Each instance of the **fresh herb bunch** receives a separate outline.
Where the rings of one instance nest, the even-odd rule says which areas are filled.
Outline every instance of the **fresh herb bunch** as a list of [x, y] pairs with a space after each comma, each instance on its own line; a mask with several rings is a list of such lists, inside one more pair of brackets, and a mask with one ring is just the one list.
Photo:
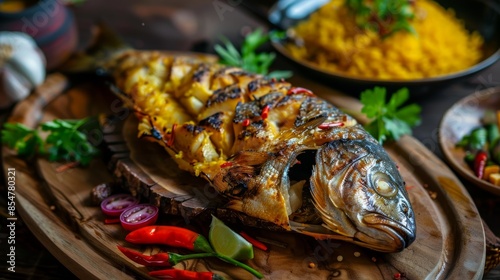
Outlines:
[[421, 120], [420, 114], [421, 110], [420, 106], [416, 104], [411, 104], [400, 108], [409, 98], [409, 92], [407, 88], [403, 88], [394, 93], [391, 97], [388, 103], [386, 103], [386, 89], [381, 87], [376, 87], [373, 89], [365, 90], [361, 95], [360, 102], [364, 105], [361, 112], [373, 120], [365, 126], [369, 133], [377, 139], [381, 144], [387, 139], [397, 140], [403, 135], [412, 133], [412, 127], [420, 124]]
[[269, 33], [264, 33], [262, 29], [257, 29], [246, 36], [239, 52], [234, 45], [226, 38], [221, 39], [224, 44], [224, 46], [217, 44], [214, 48], [217, 53], [221, 58], [221, 63], [232, 66], [240, 67], [250, 72], [265, 75], [270, 78], [288, 78], [292, 76], [292, 71], [273, 71], [268, 73], [270, 67], [277, 55], [273, 52], [262, 52], [258, 53], [257, 49], [264, 44], [269, 41], [271, 37], [276, 37], [282, 34], [273, 32]]
[[396, 32], [404, 30], [415, 34], [415, 29], [411, 26], [410, 21], [414, 16], [413, 5], [411, 0], [346, 0], [346, 5], [355, 15], [356, 22], [361, 28], [365, 28], [375, 30], [383, 37], [390, 36]]
[[[37, 129], [31, 129], [19, 123], [6, 123], [1, 133], [2, 139], [2, 143], [15, 150], [20, 157], [30, 158], [38, 154], [47, 156], [50, 161], [55, 161], [62, 160], [78, 162], [82, 166], [88, 165], [94, 156], [98, 154], [98, 149], [88, 141], [87, 136], [80, 130], [91, 121], [90, 117], [79, 120], [55, 120], [44, 123]], [[46, 138], [42, 139], [39, 129], [48, 133]]]

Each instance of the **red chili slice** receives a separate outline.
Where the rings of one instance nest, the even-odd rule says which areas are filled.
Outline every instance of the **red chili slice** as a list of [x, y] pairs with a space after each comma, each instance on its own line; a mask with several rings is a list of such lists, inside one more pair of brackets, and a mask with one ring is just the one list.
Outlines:
[[268, 105], [266, 105], [263, 109], [261, 113], [261, 117], [263, 120], [267, 119], [267, 118], [269, 114], [270, 106]]
[[335, 127], [344, 126], [344, 123], [342, 122], [331, 122], [327, 123], [323, 123], [318, 126], [318, 128], [324, 130], [329, 129]]
[[120, 216], [120, 221], [122, 226], [125, 230], [132, 231], [143, 227], [152, 225], [156, 223], [158, 216], [158, 209], [156, 206], [148, 204], [139, 204], [125, 210]]
[[242, 126], [245, 127], [249, 126], [250, 124], [250, 119], [246, 119], [242, 122]]
[[314, 96], [313, 92], [308, 89], [307, 89], [300, 87], [293, 87], [288, 90], [287, 95], [302, 94], [304, 94], [308, 96]]
[[104, 214], [111, 217], [115, 217], [120, 216], [121, 213], [126, 209], [139, 203], [139, 200], [131, 195], [127, 194], [116, 194], [118, 195], [113, 195], [107, 198], [101, 202], [101, 209]]
[[233, 164], [232, 162], [225, 162], [221, 164], [220, 167], [223, 168], [231, 167]]

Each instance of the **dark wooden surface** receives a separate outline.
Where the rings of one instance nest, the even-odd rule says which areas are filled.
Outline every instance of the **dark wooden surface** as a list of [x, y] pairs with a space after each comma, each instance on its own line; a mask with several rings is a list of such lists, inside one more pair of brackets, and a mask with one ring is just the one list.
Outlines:
[[[213, 44], [222, 35], [236, 41], [241, 40], [241, 34], [252, 28], [263, 25], [259, 21], [240, 11], [236, 1], [214, 1], [178, 0], [162, 1], [158, 0], [136, 1], [131, 0], [111, 1], [87, 0], [84, 4], [74, 8], [80, 36], [80, 45], [84, 46], [91, 36], [90, 26], [97, 21], [102, 20], [112, 28], [133, 47], [141, 49], [154, 49], [212, 51]], [[478, 90], [493, 86], [500, 86], [500, 63], [496, 63], [492, 67], [472, 78], [440, 89], [433, 90], [427, 95], [417, 100], [423, 108], [423, 123], [414, 130], [414, 136], [418, 139], [431, 151], [442, 158], [438, 142], [438, 126], [444, 112], [456, 101]], [[75, 277], [44, 249], [21, 222], [16, 230], [18, 243], [17, 252], [16, 274], [9, 274], [7, 279], [26, 279], [30, 277], [37, 279], [70, 279]], [[483, 218], [496, 235], [500, 235], [500, 223], [497, 218], [500, 214], [499, 202], [500, 198], [478, 189], [463, 181], [474, 200]], [[7, 229], [2, 225], [0, 232], [1, 259], [4, 259], [6, 252]], [[228, 10], [216, 12], [215, 3], [233, 3], [234, 6], [226, 6]], [[3, 191], [0, 200], [0, 213], [5, 214], [6, 195]], [[492, 271], [484, 279], [500, 279], [500, 272]], [[278, 62], [279, 68], [290, 68], [289, 64], [280, 58]], [[0, 278], [4, 277], [4, 263], [2, 262]], [[3, 111], [1, 116], [3, 121], [8, 111]], [[295, 68], [295, 74], [301, 74]]]

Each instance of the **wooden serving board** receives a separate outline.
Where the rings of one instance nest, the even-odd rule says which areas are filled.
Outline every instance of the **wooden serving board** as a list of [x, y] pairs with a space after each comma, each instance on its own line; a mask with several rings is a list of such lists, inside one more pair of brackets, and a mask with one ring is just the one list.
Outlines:
[[[90, 203], [90, 190], [98, 184], [118, 180], [132, 193], [160, 206], [165, 210], [159, 222], [186, 226], [206, 235], [207, 230], [206, 217], [210, 212], [230, 220], [229, 224], [267, 242], [270, 248], [266, 252], [255, 249], [255, 258], [247, 263], [262, 272], [266, 279], [370, 279], [393, 279], [395, 273], [404, 273], [408, 279], [478, 279], [482, 277], [485, 260], [485, 238], [481, 219], [471, 199], [458, 179], [433, 153], [412, 137], [404, 137], [398, 142], [385, 147], [397, 163], [407, 184], [417, 223], [417, 239], [410, 247], [399, 253], [382, 254], [340, 241], [319, 241], [294, 233], [265, 230], [237, 224], [234, 214], [218, 207], [216, 198], [204, 182], [178, 170], [161, 148], [136, 139], [133, 118], [120, 105], [118, 99], [101, 86], [85, 83], [74, 87], [57, 97], [47, 106], [37, 106], [40, 118], [34, 118], [34, 112], [15, 111], [11, 119], [20, 120], [31, 125], [56, 118], [82, 118], [89, 115], [113, 113], [119, 121], [105, 126], [100, 140], [111, 153], [105, 153], [106, 160], [96, 159], [86, 168], [79, 167], [57, 173], [57, 168], [62, 163], [51, 163], [42, 158], [35, 160], [36, 174], [24, 161], [20, 161], [5, 148], [2, 159], [4, 172], [13, 167], [17, 170], [18, 182], [27, 182], [25, 187], [17, 189], [20, 212], [30, 228], [51, 252], [81, 278], [125, 278], [136, 276], [147, 278], [148, 269], [125, 258], [116, 248], [118, 244], [150, 254], [174, 249], [160, 246], [134, 246], [123, 241], [127, 232], [118, 225], [104, 225], [100, 208]], [[177, 268], [213, 271], [229, 279], [254, 279], [250, 273], [217, 260], [209, 259], [180, 263]], [[342, 95], [310, 81], [295, 77], [292, 83], [309, 88], [341, 108], [359, 112], [360, 106], [357, 100]], [[60, 226], [56, 229], [46, 225], [46, 221], [61, 224], [54, 216], [59, 216], [67, 226]], [[84, 259], [97, 257], [99, 261], [89, 266]], [[50, 205], [56, 206], [54, 211], [48, 211]], [[67, 259], [84, 260], [68, 263]]]

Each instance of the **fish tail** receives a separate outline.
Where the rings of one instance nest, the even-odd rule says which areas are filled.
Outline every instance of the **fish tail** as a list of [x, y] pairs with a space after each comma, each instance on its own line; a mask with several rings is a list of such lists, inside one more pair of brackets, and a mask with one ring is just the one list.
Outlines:
[[124, 42], [119, 36], [103, 23], [101, 22], [96, 24], [92, 31], [93, 34], [91, 43], [89, 45], [84, 51], [75, 53], [60, 67], [60, 71], [64, 72], [73, 73], [97, 72], [99, 74], [104, 74], [102, 68], [105, 63], [111, 60], [119, 54], [132, 48]]

